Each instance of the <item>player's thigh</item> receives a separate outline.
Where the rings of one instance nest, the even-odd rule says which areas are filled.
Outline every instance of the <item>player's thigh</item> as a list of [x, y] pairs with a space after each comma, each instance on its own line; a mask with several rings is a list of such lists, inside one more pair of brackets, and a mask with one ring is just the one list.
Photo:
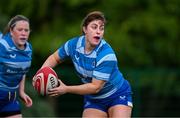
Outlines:
[[87, 117], [92, 118], [107, 118], [107, 113], [103, 111], [96, 109], [90, 108], [88, 108], [84, 110], [83, 113], [83, 118], [89, 118]]
[[6, 117], [4, 118], [22, 118], [22, 114], [18, 114], [14, 115]]
[[112, 106], [111, 109], [110, 107], [108, 111], [109, 117], [116, 117], [114, 118], [119, 117], [127, 117], [125, 118], [130, 117], [131, 117], [132, 107], [124, 105], [114, 105], [116, 106]]

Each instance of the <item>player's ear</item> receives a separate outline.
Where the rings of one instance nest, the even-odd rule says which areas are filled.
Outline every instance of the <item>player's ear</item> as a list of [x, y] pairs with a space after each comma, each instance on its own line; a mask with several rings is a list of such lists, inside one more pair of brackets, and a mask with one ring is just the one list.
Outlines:
[[86, 34], [86, 28], [87, 27], [83, 26], [83, 33]]
[[12, 37], [12, 28], [10, 28], [10, 34]]

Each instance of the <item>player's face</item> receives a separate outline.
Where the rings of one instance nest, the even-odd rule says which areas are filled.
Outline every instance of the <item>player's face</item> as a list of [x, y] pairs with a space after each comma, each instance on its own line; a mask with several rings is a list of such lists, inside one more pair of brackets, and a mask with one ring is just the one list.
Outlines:
[[15, 27], [14, 28], [10, 30], [12, 38], [16, 46], [21, 49], [24, 49], [25, 44], [29, 37], [30, 32], [29, 23], [26, 21], [22, 21], [24, 20], [20, 21], [17, 21]]
[[100, 20], [95, 20], [91, 22], [86, 26], [88, 27], [83, 27], [83, 28], [86, 38], [87, 43], [86, 44], [92, 47], [93, 47], [97, 46], [100, 42], [104, 34], [104, 22], [103, 22]]

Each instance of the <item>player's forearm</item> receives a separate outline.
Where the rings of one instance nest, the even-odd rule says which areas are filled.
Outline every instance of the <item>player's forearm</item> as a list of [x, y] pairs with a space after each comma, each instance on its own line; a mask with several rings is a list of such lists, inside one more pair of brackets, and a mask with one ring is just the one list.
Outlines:
[[60, 63], [60, 59], [58, 55], [58, 54], [57, 50], [55, 53], [49, 56], [42, 66], [43, 67], [48, 66], [53, 68], [54, 67], [58, 64]]
[[67, 93], [79, 94], [80, 95], [90, 94], [94, 94], [98, 92], [99, 92], [100, 88], [99, 90], [99, 86], [98, 88], [97, 86], [92, 84], [93, 83], [89, 83], [85, 84], [72, 86], [67, 86], [66, 91], [67, 89]]
[[24, 90], [25, 86], [24, 88], [25, 84], [25, 77], [27, 76], [24, 75], [19, 85], [19, 91], [20, 95], [22, 93], [24, 93]]
[[48, 66], [53, 68], [54, 67], [58, 64], [57, 63], [53, 56], [54, 55], [50, 55], [46, 60], [42, 66], [43, 67]]

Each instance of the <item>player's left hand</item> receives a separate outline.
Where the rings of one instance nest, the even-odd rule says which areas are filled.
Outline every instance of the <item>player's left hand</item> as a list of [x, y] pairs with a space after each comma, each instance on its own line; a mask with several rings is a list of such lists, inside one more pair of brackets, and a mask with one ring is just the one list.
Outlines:
[[24, 102], [26, 107], [31, 107], [33, 103], [31, 98], [25, 93], [21, 93], [20, 96], [20, 97]]
[[52, 97], [56, 97], [64, 94], [68, 92], [66, 90], [67, 86], [59, 79], [58, 80], [60, 84], [58, 87], [51, 89], [49, 89], [48, 94], [48, 95]]

